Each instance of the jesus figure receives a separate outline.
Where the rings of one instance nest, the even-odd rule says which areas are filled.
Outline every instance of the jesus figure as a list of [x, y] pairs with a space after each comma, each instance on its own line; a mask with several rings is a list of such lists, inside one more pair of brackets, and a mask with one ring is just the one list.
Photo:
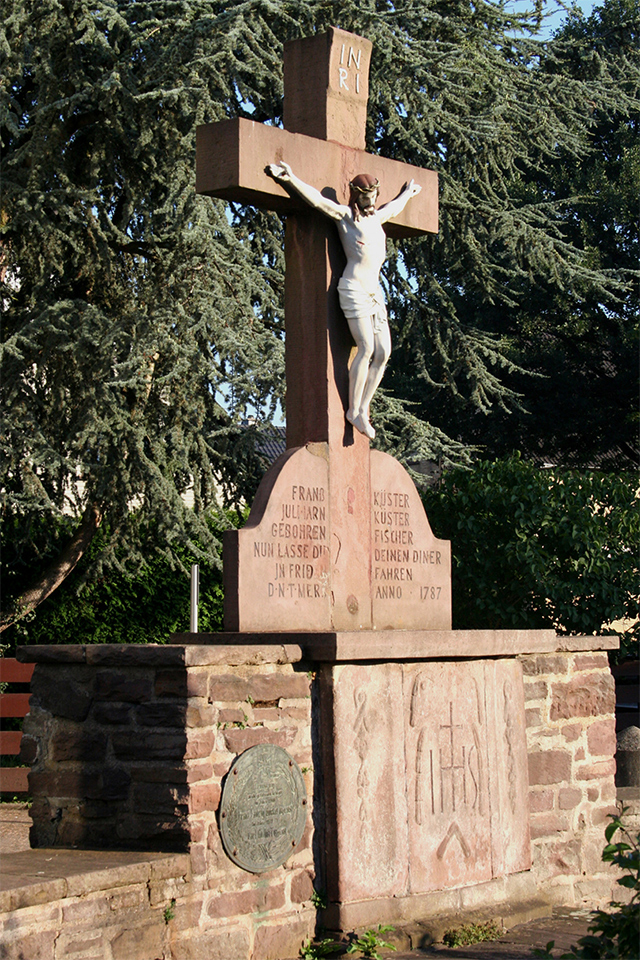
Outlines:
[[391, 350], [391, 340], [386, 307], [378, 276], [386, 256], [386, 237], [382, 224], [400, 214], [409, 200], [420, 192], [421, 187], [412, 180], [406, 183], [397, 198], [375, 209], [380, 186], [378, 180], [367, 174], [360, 174], [351, 181], [349, 205], [343, 205], [326, 198], [316, 189], [297, 178], [288, 164], [282, 162], [269, 165], [268, 171], [276, 179], [291, 186], [307, 203], [335, 221], [347, 260], [347, 264], [338, 285], [340, 305], [349, 325], [357, 350], [349, 371], [349, 408], [345, 417], [360, 432], [372, 440], [376, 435], [369, 418], [370, 403], [383, 375]]

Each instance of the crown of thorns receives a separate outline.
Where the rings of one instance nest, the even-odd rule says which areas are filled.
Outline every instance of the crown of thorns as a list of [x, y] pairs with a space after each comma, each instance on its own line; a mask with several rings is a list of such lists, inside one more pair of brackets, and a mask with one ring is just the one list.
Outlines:
[[[360, 194], [369, 192], [374, 189], [379, 189], [379, 181], [376, 177], [370, 184], [364, 186], [356, 183], [355, 180], [350, 182], [349, 186], [352, 191]], [[361, 174], [360, 176], [355, 179], [360, 179]]]

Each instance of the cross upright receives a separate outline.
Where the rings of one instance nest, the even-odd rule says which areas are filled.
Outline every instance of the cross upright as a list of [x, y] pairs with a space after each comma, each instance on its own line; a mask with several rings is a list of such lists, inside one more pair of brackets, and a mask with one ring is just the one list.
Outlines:
[[[368, 440], [344, 419], [348, 404], [348, 370], [354, 344], [338, 302], [337, 285], [346, 262], [335, 225], [270, 176], [267, 166], [285, 160], [300, 178], [337, 202], [347, 203], [349, 182], [361, 172], [378, 178], [382, 202], [394, 198], [411, 178], [422, 188], [397, 218], [384, 224], [387, 234], [400, 239], [438, 230], [437, 173], [364, 152], [371, 41], [332, 27], [327, 33], [284, 44], [284, 129], [240, 118], [206, 125], [197, 129], [196, 189], [201, 194], [255, 205], [287, 214], [286, 230], [285, 325], [287, 452], [303, 448], [326, 465], [309, 467], [314, 476], [322, 469], [328, 470], [322, 503], [313, 507], [300, 500], [300, 492], [320, 488], [301, 479], [306, 474], [300, 457], [288, 480], [267, 475], [265, 490], [259, 491], [246, 528], [225, 542], [225, 630], [331, 629], [346, 630], [372, 629], [382, 624], [404, 628], [413, 624], [400, 580], [416, 591], [412, 564], [389, 553], [388, 542], [402, 543], [402, 535], [389, 541], [390, 526], [408, 518], [373, 513], [375, 487]], [[302, 542], [314, 538], [312, 528], [296, 524], [272, 533], [276, 520], [324, 519], [330, 525], [318, 543]], [[248, 598], [260, 577], [267, 577], [269, 604]], [[249, 573], [251, 545], [255, 561], [273, 561], [273, 568]], [[287, 504], [275, 495], [276, 483], [289, 492]], [[416, 548], [415, 535], [406, 530], [404, 547]], [[436, 617], [433, 625], [450, 627], [445, 614]], [[426, 591], [434, 581], [422, 575], [420, 589]], [[383, 566], [375, 566], [376, 541], [379, 553]], [[314, 562], [292, 565], [291, 557]], [[396, 575], [398, 583], [386, 583]]]

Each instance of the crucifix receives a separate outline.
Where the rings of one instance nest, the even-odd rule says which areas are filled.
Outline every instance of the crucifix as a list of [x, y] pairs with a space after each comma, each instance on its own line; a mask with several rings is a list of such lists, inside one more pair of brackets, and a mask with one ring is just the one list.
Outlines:
[[197, 129], [196, 189], [201, 194], [260, 206], [286, 214], [285, 342], [287, 451], [265, 475], [245, 528], [226, 535], [224, 548], [225, 630], [251, 632], [450, 628], [450, 545], [434, 538], [413, 483], [397, 461], [370, 448], [366, 429], [349, 422], [349, 367], [356, 352], [348, 324], [340, 308], [337, 289], [346, 261], [334, 222], [308, 206], [297, 192], [271, 174], [286, 162], [304, 182], [335, 205], [347, 202], [349, 183], [363, 171], [379, 182], [382, 202], [396, 198], [409, 181], [416, 185], [410, 201], [384, 228], [389, 236], [403, 238], [438, 231], [437, 173], [364, 152], [371, 42], [333, 27], [326, 33], [284, 44], [284, 129], [239, 118], [202, 126]]

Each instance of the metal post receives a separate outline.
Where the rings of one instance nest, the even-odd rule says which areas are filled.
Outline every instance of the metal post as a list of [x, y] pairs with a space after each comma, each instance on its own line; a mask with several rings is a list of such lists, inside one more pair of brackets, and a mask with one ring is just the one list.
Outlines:
[[190, 620], [190, 633], [198, 633], [198, 619], [199, 597], [199, 565], [194, 563], [191, 567], [191, 597]]

